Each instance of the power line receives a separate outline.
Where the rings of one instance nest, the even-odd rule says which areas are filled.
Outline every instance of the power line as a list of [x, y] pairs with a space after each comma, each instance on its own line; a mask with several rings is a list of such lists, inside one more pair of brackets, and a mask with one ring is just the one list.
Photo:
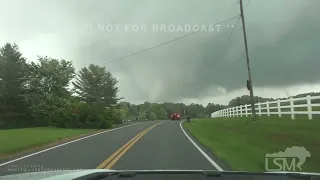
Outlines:
[[[228, 38], [225, 44], [226, 45], [229, 41], [234, 31], [234, 30], [236, 27], [241, 17], [239, 17], [234, 27], [230, 33]], [[245, 11], [251, 1], [252, 0], [249, 0], [244, 9], [244, 11]]]
[[[105, 63], [106, 64], [112, 63], [119, 60], [125, 59], [132, 56], [148, 51], [153, 49], [170, 43], [181, 39], [188, 36], [192, 35], [200, 31], [201, 30], [197, 30], [197, 31], [192, 32], [181, 36], [168, 41], [162, 43], [151, 47], [134, 53], [128, 55], [123, 57], [112, 60]], [[213, 25], [217, 25], [231, 20], [239, 17], [239, 15], [237, 16], [235, 16], [231, 18], [224, 20]]]
[[240, 19], [240, 17], [239, 17], [235, 25], [229, 35], [227, 40], [225, 44], [226, 45], [230, 39], [234, 31], [234, 30], [236, 27]]
[[249, 0], [244, 9], [244, 11], [245, 11], [251, 1], [252, 0]]

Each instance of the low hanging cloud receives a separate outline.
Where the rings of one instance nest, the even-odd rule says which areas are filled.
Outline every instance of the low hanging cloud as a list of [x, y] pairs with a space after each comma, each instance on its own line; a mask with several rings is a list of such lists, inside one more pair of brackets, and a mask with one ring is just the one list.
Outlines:
[[[107, 62], [123, 57], [191, 32], [185, 30], [181, 32], [155, 31], [154, 27], [162, 24], [167, 26], [171, 24], [175, 27], [189, 25], [209, 26], [239, 14], [239, 5], [236, 0], [214, 0], [190, 1], [186, 2], [182, 0], [173, 1], [139, 0], [133, 1], [105, 0], [89, 1], [85, 0], [55, 1], [55, 3], [45, 3], [39, 0], [25, 2], [21, 0], [3, 1], [0, 19], [4, 24], [4, 28], [0, 30], [5, 36], [0, 36], [0, 41], [14, 41], [23, 45], [22, 49], [26, 49], [30, 57], [36, 53], [61, 58], [73, 60], [78, 69], [91, 63], [104, 65], [119, 78], [120, 94], [130, 101], [180, 101], [184, 99], [197, 99], [213, 96], [217, 96], [243, 88], [248, 77], [247, 73], [243, 38], [241, 20], [236, 27], [230, 40], [225, 44], [237, 18], [221, 24], [220, 28], [210, 32], [201, 31], [192, 35], [142, 53], [110, 63]], [[320, 39], [320, 24], [318, 20], [320, 8], [320, 0], [274, 0], [264, 1], [252, 0], [248, 6], [245, 12], [250, 59], [254, 86], [258, 88], [279, 88], [298, 85], [319, 83], [320, 51], [318, 50]], [[11, 15], [12, 19], [4, 18], [5, 14], [10, 13], [14, 8], [16, 13]], [[50, 42], [44, 41], [45, 37], [50, 37]], [[34, 42], [41, 37], [42, 42]]]

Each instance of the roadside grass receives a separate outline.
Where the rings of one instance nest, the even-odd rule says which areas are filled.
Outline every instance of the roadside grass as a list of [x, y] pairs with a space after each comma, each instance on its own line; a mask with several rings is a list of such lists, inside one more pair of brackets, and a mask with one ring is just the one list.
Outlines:
[[254, 122], [249, 118], [243, 117], [203, 119], [192, 120], [191, 123], [184, 123], [184, 127], [203, 144], [211, 150], [211, 152], [227, 163], [233, 170], [248, 171], [253, 171], [257, 172], [266, 171], [265, 166], [265, 155], [268, 153], [275, 153], [281, 151], [285, 151], [285, 148], [295, 146], [303, 146], [311, 153], [311, 157], [306, 160], [305, 164], [302, 165], [302, 171], [313, 172], [320, 172], [320, 120], [319, 115], [312, 120], [308, 120], [306, 115], [296, 116], [296, 120], [291, 120], [290, 114], [279, 119], [277, 115], [271, 115], [270, 117], [266, 116], [258, 116], [258, 120]]
[[[50, 127], [37, 127], [35, 128], [28, 128], [14, 129], [0, 130], [0, 160], [8, 159], [9, 158], [26, 153], [29, 153], [41, 150], [42, 149], [47, 148], [70, 141], [92, 134], [103, 131], [108, 129], [69, 129]], [[113, 124], [112, 129], [127, 125], [134, 124], [138, 122], [127, 122], [123, 124]]]
[[0, 157], [9, 154], [18, 152], [27, 149], [43, 145], [68, 138], [86, 134], [99, 131], [96, 129], [66, 129], [58, 128], [44, 127], [39, 128], [28, 128], [16, 129], [0, 130]]

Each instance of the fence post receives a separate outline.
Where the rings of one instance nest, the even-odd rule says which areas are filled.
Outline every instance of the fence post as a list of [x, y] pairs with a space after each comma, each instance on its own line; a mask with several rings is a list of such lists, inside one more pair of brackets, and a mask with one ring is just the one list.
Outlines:
[[261, 116], [261, 106], [260, 102], [258, 102], [258, 106], [259, 116]]
[[235, 107], [233, 107], [232, 110], [233, 117], [235, 117]]
[[281, 111], [280, 100], [278, 98], [277, 100], [278, 114], [279, 118], [281, 118]]
[[295, 118], [294, 111], [294, 106], [293, 99], [291, 96], [290, 101], [291, 116], [292, 120], [296, 119]]
[[243, 116], [242, 107], [242, 105], [240, 105], [240, 112], [241, 118]]
[[246, 117], [248, 117], [248, 110], [247, 105], [246, 103], [245, 108]]
[[225, 116], [228, 117], [229, 117], [228, 113], [228, 109], [226, 109], [225, 112]]
[[238, 106], [235, 107], [236, 117], [238, 117]]
[[307, 103], [308, 117], [309, 120], [312, 120], [312, 113], [311, 98], [309, 94], [307, 97]]
[[269, 102], [269, 101], [266, 102], [267, 108], [267, 113], [269, 117], [270, 115]]
[[226, 117], [229, 117], [228, 111], [229, 113], [229, 108], [227, 108], [226, 111]]

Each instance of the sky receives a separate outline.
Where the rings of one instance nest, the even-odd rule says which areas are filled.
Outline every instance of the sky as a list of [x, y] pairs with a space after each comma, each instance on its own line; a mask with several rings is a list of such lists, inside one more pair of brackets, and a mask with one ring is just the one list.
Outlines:
[[[159, 102], [163, 101], [205, 104], [209, 103], [227, 104], [233, 97], [249, 94], [246, 88], [246, 82], [248, 78], [241, 20], [237, 23], [238, 17], [223, 23], [221, 22], [239, 15], [239, 5], [238, 0], [132, 0], [27, 0], [0, 0], [0, 45], [8, 42], [17, 43], [24, 56], [30, 61], [37, 61], [37, 55], [44, 55], [55, 58], [73, 61], [77, 71], [91, 63], [107, 67], [119, 81], [119, 96], [132, 103], [142, 103], [146, 101]], [[245, 11], [245, 19], [247, 34], [250, 63], [255, 95], [274, 98], [291, 96], [301, 93], [320, 91], [320, 35], [320, 0], [251, 0]], [[166, 44], [126, 58], [119, 59], [193, 32], [197, 32]], [[244, 0], [245, 7], [249, 0]], [[233, 29], [232, 37], [228, 38]]]

